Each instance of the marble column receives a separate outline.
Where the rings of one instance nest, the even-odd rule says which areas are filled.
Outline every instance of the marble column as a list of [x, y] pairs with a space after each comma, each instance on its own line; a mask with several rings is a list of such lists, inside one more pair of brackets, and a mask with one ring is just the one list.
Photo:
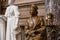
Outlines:
[[5, 33], [6, 29], [5, 31], [6, 25], [5, 26], [6, 22], [5, 24], [6, 21], [4, 17], [0, 15], [0, 40], [5, 40], [5, 37], [6, 33], [5, 35], [6, 31]]
[[[56, 33], [57, 37], [57, 40], [60, 40], [60, 35], [59, 37], [60, 33], [60, 7], [58, 2], [60, 1], [57, 0], [47, 0], [45, 1], [46, 9], [46, 13], [50, 12], [51, 13], [54, 15], [54, 22], [58, 25], [56, 29], [57, 29], [57, 35]], [[50, 3], [50, 4], [49, 5], [49, 3]]]

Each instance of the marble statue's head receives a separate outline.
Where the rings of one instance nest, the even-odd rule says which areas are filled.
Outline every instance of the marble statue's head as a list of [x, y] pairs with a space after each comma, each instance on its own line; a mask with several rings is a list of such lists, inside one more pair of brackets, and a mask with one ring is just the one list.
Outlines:
[[15, 0], [8, 0], [8, 5], [12, 5], [13, 4]]

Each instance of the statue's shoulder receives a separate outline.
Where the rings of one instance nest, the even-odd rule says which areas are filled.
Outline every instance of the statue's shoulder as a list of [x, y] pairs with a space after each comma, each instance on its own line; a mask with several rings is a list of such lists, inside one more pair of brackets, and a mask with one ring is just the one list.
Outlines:
[[11, 5], [7, 7], [7, 9], [14, 8], [18, 8], [18, 6], [12, 5]]
[[44, 20], [43, 17], [39, 16], [38, 17], [39, 20]]
[[39, 22], [44, 22], [44, 18], [40, 16], [38, 16], [37, 19]]
[[17, 8], [19, 7], [14, 5], [12, 8], [15, 10], [19, 9]]
[[18, 6], [14, 5], [13, 6], [13, 7], [18, 8]]
[[6, 9], [6, 11], [9, 11], [10, 7], [9, 5]]
[[12, 6], [9, 6], [5, 9], [9, 10], [11, 7]]
[[6, 8], [9, 9], [11, 7], [9, 6]]

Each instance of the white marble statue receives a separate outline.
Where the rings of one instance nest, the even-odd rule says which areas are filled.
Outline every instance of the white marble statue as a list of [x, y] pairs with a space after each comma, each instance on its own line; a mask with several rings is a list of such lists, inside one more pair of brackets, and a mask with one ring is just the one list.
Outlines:
[[18, 10], [18, 6], [13, 5], [14, 1], [15, 0], [8, 0], [8, 3], [9, 5], [6, 10], [5, 17], [7, 17], [7, 29], [6, 36], [6, 40], [16, 40], [16, 36], [14, 32], [15, 32], [15, 30], [18, 26], [18, 22], [19, 16], [20, 14]]

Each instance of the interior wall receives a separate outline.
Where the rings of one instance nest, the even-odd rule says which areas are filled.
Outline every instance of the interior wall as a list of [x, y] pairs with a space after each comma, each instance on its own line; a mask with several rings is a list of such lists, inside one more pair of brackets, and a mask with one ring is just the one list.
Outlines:
[[[27, 1], [26, 3], [22, 3], [20, 4], [20, 3], [14, 4], [18, 6], [19, 9], [19, 12], [20, 12], [20, 19], [19, 19], [19, 25], [21, 25], [22, 24], [25, 25], [25, 23], [29, 17], [31, 17], [31, 15], [30, 15], [30, 6], [31, 6], [31, 4], [36, 4], [38, 6], [38, 16], [45, 16], [45, 5], [44, 2], [39, 1], [37, 2], [37, 1], [36, 2], [34, 1], [31, 3], [31, 2], [28, 3]], [[17, 40], [21, 40], [19, 38], [21, 38], [21, 36], [20, 36], [21, 34], [18, 34], [17, 38], [18, 37]], [[31, 0], [32, 1], [32, 0]], [[16, 2], [17, 2], [17, 1]], [[23, 35], [23, 34], [22, 35]]]

